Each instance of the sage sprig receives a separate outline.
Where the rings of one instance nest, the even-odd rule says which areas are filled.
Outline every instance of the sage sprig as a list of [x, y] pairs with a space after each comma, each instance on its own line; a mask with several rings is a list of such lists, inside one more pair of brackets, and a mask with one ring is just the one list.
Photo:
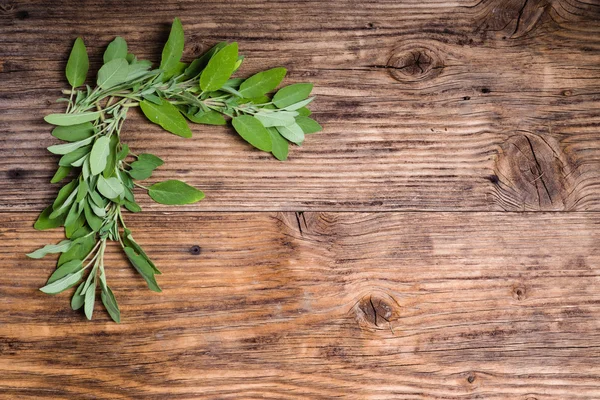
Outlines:
[[150, 62], [138, 59], [129, 50], [125, 40], [119, 36], [109, 44], [103, 56], [104, 63], [97, 73], [96, 87], [84, 86], [89, 67], [88, 55], [82, 38], [76, 39], [66, 66], [66, 77], [72, 89], [62, 91], [67, 97], [58, 100], [68, 103], [65, 114], [51, 114], [45, 117], [45, 121], [55, 126], [51, 134], [65, 143], [51, 146], [47, 150], [60, 156], [58, 169], [50, 182], [57, 183], [71, 176], [70, 181], [60, 189], [54, 202], [41, 213], [33, 227], [40, 230], [64, 227], [66, 239], [55, 245], [48, 245], [29, 254], [31, 258], [40, 258], [48, 254], [60, 254], [57, 267], [40, 291], [50, 294], [57, 294], [77, 285], [71, 301], [73, 310], [83, 309], [87, 319], [92, 318], [98, 287], [102, 302], [113, 320], [120, 323], [120, 311], [115, 297], [107, 282], [104, 259], [107, 242], [117, 240], [133, 266], [153, 291], [161, 292], [155, 276], [161, 273], [135, 240], [123, 217], [123, 208], [131, 212], [140, 212], [141, 208], [135, 199], [134, 188], [142, 188], [156, 202], [169, 205], [193, 204], [204, 197], [203, 192], [181, 181], [171, 180], [145, 185], [136, 182], [151, 178], [153, 171], [164, 163], [159, 157], [148, 153], [134, 154], [121, 140], [121, 129], [130, 109], [138, 106], [149, 120], [171, 133], [186, 138], [193, 136], [188, 122], [212, 125], [224, 125], [230, 120], [236, 132], [251, 145], [260, 150], [270, 152], [279, 160], [287, 159], [290, 142], [299, 145], [304, 141], [304, 135], [321, 130], [320, 124], [309, 118], [310, 112], [306, 107], [313, 99], [310, 95], [313, 85], [306, 83], [290, 85], [279, 90], [271, 97], [267, 94], [277, 88], [286, 75], [286, 68], [275, 68], [260, 72], [246, 79], [231, 76], [239, 69], [244, 58], [238, 54], [238, 43], [219, 43], [202, 56], [190, 63], [181, 62], [184, 45], [184, 34], [180, 20], [175, 18], [168, 40], [164, 47], [159, 68], [153, 70]]

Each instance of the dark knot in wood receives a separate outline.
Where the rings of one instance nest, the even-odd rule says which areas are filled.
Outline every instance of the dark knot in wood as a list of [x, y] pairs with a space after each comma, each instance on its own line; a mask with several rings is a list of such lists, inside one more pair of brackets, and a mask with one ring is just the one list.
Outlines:
[[392, 297], [384, 293], [374, 293], [363, 296], [354, 307], [355, 317], [360, 327], [364, 329], [390, 329], [392, 321], [398, 319], [400, 306]]
[[577, 163], [568, 156], [557, 141], [550, 135], [537, 135], [530, 132], [523, 132], [511, 136], [502, 144], [497, 158], [494, 172], [499, 180], [493, 184], [497, 194], [496, 200], [503, 210], [510, 211], [550, 210], [557, 211], [570, 210], [574, 208], [578, 200], [579, 194], [577, 190], [576, 180], [579, 176], [577, 169]]
[[27, 171], [21, 168], [15, 168], [7, 171], [7, 175], [9, 179], [14, 180], [19, 180], [25, 178], [28, 173], [27, 172]]
[[197, 245], [195, 245], [191, 247], [189, 251], [191, 255], [200, 255], [201, 253], [201, 247]]
[[393, 78], [401, 82], [414, 82], [433, 78], [437, 76], [441, 73], [443, 66], [443, 62], [436, 49], [423, 46], [415, 46], [396, 49], [390, 58], [387, 63], [387, 68]]
[[524, 300], [527, 296], [527, 291], [525, 286], [521, 285], [515, 285], [512, 290], [512, 294], [513, 298], [519, 301], [520, 301]]

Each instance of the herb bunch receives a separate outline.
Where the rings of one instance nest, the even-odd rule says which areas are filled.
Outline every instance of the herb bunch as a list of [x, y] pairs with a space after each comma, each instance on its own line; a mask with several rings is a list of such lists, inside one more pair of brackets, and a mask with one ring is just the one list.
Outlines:
[[153, 70], [150, 61], [139, 60], [129, 52], [126, 41], [119, 36], [109, 44], [103, 56], [104, 63], [97, 73], [97, 87], [84, 86], [89, 66], [88, 56], [82, 38], [76, 39], [66, 66], [66, 77], [72, 88], [63, 92], [67, 97], [58, 100], [68, 103], [65, 114], [51, 114], [45, 117], [46, 122], [56, 126], [51, 135], [67, 143], [50, 146], [47, 150], [61, 156], [58, 169], [50, 182], [57, 183], [70, 176], [74, 178], [60, 189], [54, 202], [41, 213], [33, 227], [40, 230], [64, 227], [66, 239], [57, 244], [49, 245], [28, 254], [33, 259], [60, 252], [57, 268], [40, 290], [45, 293], [56, 294], [78, 285], [70, 303], [74, 311], [83, 307], [87, 319], [92, 318], [98, 285], [102, 302], [113, 320], [120, 323], [120, 311], [115, 297], [106, 280], [104, 254], [108, 241], [118, 241], [132, 265], [154, 292], [162, 291], [154, 277], [161, 272], [134, 239], [123, 218], [123, 207], [133, 213], [142, 211], [134, 196], [134, 187], [144, 189], [153, 200], [161, 204], [176, 205], [195, 203], [204, 197], [203, 192], [181, 181], [169, 180], [146, 186], [136, 182], [150, 178], [154, 170], [164, 163], [159, 157], [147, 153], [135, 154], [121, 141], [120, 132], [129, 109], [139, 106], [147, 118], [167, 131], [185, 138], [193, 136], [187, 121], [200, 124], [224, 125], [230, 120], [236, 132], [256, 149], [272, 153], [279, 160], [287, 159], [289, 142], [301, 145], [306, 134], [321, 131], [320, 124], [309, 118], [310, 112], [306, 107], [311, 101], [312, 84], [302, 83], [282, 87], [272, 98], [266, 95], [277, 87], [286, 75], [286, 68], [275, 68], [260, 72], [246, 79], [231, 78], [244, 59], [239, 55], [237, 43], [220, 43], [189, 64], [181, 61], [184, 45], [184, 34], [180, 20], [175, 18], [168, 40], [163, 49], [160, 67]]

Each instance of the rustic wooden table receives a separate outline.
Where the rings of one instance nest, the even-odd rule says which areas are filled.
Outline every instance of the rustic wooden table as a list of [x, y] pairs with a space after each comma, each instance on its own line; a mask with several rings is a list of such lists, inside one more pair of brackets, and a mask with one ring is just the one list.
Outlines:
[[[358, 399], [600, 399], [600, 4], [599, 0], [241, 1], [6, 1], [0, 1], [0, 398], [279, 399], [353, 398]], [[115, 35], [123, 35], [138, 56], [157, 61], [172, 19], [179, 15], [186, 30], [186, 59], [192, 59], [220, 40], [237, 41], [247, 58], [242, 74], [280, 65], [289, 68], [289, 82], [315, 82], [314, 116], [326, 130], [309, 138], [284, 164], [249, 147], [226, 127], [195, 126], [193, 139], [181, 139], [145, 122], [137, 111], [126, 124], [125, 139], [134, 150], [152, 152], [166, 160], [156, 179], [180, 178], [205, 190], [206, 201], [177, 209], [154, 204], [139, 194], [145, 213], [126, 216], [137, 237], [165, 273], [159, 278], [163, 294], [151, 293], [114, 246], [109, 255], [110, 278], [123, 312], [123, 324], [114, 324], [99, 305], [92, 323], [70, 310], [67, 294], [50, 297], [37, 291], [54, 267], [54, 259], [28, 260], [23, 254], [62, 237], [62, 231], [33, 231], [32, 224], [40, 210], [54, 197], [57, 187], [48, 183], [58, 158], [44, 149], [54, 142], [42, 117], [63, 107], [54, 101], [66, 84], [63, 72], [73, 38], [82, 34], [91, 55], [91, 70], [98, 68], [104, 47]]]

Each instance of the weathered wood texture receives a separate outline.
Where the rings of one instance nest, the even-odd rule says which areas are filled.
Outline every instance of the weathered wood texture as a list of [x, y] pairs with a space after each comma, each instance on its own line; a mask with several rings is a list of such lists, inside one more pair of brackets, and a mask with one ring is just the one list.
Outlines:
[[[279, 399], [333, 398], [376, 399], [600, 399], [600, 213], [600, 84], [600, 4], [599, 0], [208, 1], [0, 1], [0, 315], [0, 398]], [[92, 70], [98, 68], [104, 46], [116, 35], [125, 36], [135, 54], [157, 62], [171, 19], [178, 15], [184, 23], [189, 60], [220, 40], [238, 41], [247, 58], [241, 74], [281, 65], [289, 68], [289, 82], [315, 82], [314, 116], [326, 129], [292, 151], [289, 162], [282, 163], [251, 149], [227, 128], [196, 126], [194, 139], [185, 140], [162, 132], [135, 112], [126, 122], [125, 139], [137, 152], [149, 151], [166, 159], [155, 178], [180, 178], [205, 190], [206, 201], [177, 209], [153, 204], [140, 194], [145, 214], [126, 216], [136, 236], [162, 269], [162, 295], [149, 292], [116, 250], [108, 255], [108, 277], [123, 310], [123, 324], [113, 324], [98, 305], [92, 323], [70, 310], [67, 295], [49, 297], [36, 290], [53, 268], [53, 260], [31, 261], [22, 254], [61, 238], [61, 232], [35, 232], [30, 225], [59, 188], [49, 185], [57, 159], [43, 148], [55, 142], [41, 116], [62, 109], [54, 101], [65, 84], [63, 70], [73, 38], [82, 34], [92, 56]]]
[[[559, 0], [413, 1], [315, 1], [275, 2], [258, 0], [230, 2], [179, 1], [111, 2], [6, 2], [0, 12], [0, 130], [4, 131], [0, 167], [0, 209], [41, 209], [58, 189], [47, 184], [58, 159], [43, 148], [55, 142], [41, 116], [63, 108], [54, 101], [65, 84], [63, 69], [73, 38], [82, 34], [92, 55], [92, 71], [99, 65], [104, 47], [117, 34], [125, 37], [136, 54], [157, 62], [172, 17], [180, 15], [187, 33], [187, 57], [191, 59], [219, 40], [237, 40], [248, 58], [240, 73], [249, 74], [261, 68], [283, 65], [289, 69], [289, 82], [312, 81], [316, 86], [315, 116], [326, 129], [292, 152], [290, 161], [284, 164], [250, 148], [227, 128], [195, 127], [195, 138], [186, 140], [166, 134], [137, 116], [127, 121], [125, 138], [135, 150], [155, 152], [167, 161], [156, 178], [177, 176], [205, 189], [208, 199], [188, 210], [380, 210], [405, 209], [436, 210], [600, 210], [600, 153], [598, 137], [600, 88], [600, 3], [596, 1]], [[147, 202], [143, 205], [157, 209], [165, 209]]]
[[[163, 294], [150, 293], [117, 251], [108, 252], [109, 281], [119, 299], [124, 315], [123, 325], [114, 324], [100, 307], [92, 324], [69, 310], [67, 295], [49, 297], [36, 290], [42, 277], [53, 271], [53, 261], [26, 260], [22, 248], [34, 248], [61, 234], [31, 235], [29, 215], [7, 214], [0, 233], [4, 248], [0, 263], [0, 354], [0, 396], [84, 398], [258, 398], [291, 399], [349, 397], [361, 399], [420, 398], [469, 399], [596, 399], [600, 397], [600, 292], [599, 215], [584, 213], [306, 213], [298, 216], [293, 213], [193, 213], [137, 215], [130, 219], [138, 238], [165, 273], [159, 278]], [[200, 254], [192, 254], [194, 245], [201, 245]]]

